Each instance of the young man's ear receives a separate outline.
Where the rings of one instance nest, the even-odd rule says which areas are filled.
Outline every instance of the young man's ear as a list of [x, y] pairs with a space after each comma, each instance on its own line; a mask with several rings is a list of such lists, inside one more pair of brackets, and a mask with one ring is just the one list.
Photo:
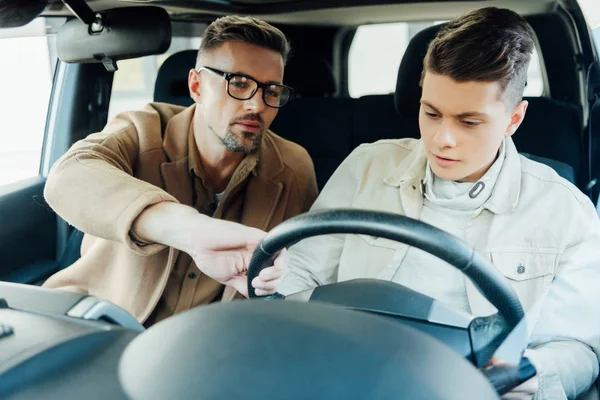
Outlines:
[[195, 103], [198, 103], [200, 99], [200, 78], [199, 73], [194, 69], [190, 69], [188, 76], [188, 85], [190, 96], [193, 99]]
[[519, 127], [524, 119], [528, 105], [528, 102], [525, 100], [523, 100], [512, 110], [510, 122], [505, 134], [505, 137], [509, 137], [513, 135]]

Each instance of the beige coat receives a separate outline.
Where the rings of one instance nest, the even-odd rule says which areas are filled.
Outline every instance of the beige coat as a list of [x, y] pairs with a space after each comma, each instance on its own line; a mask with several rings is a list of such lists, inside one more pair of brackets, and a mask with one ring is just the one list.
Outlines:
[[[142, 111], [122, 113], [108, 124], [104, 130], [76, 143], [52, 168], [47, 181], [44, 194], [47, 202], [62, 218], [86, 234], [82, 246], [82, 257], [71, 266], [57, 273], [48, 279], [44, 286], [88, 294], [106, 299], [125, 309], [141, 322], [145, 321], [156, 306], [179, 253], [176, 249], [157, 244], [141, 247], [131, 240], [130, 233], [132, 223], [147, 206], [165, 201], [192, 205], [193, 185], [188, 166], [188, 135], [191, 131], [195, 105], [187, 108], [158, 103], [148, 104]], [[216, 218], [228, 219], [228, 210], [234, 208], [232, 202], [242, 202], [240, 223], [265, 230], [269, 230], [286, 219], [306, 211], [316, 198], [317, 190], [313, 164], [308, 154], [303, 148], [267, 131], [258, 152], [259, 162], [255, 169], [235, 174], [244, 178], [230, 184], [231, 190], [226, 193], [215, 213]], [[223, 297], [230, 300], [236, 292], [228, 287]]]
[[[541, 366], [539, 399], [561, 399], [585, 391], [598, 374], [598, 355], [600, 351], [600, 223], [595, 208], [587, 197], [548, 167], [520, 156], [510, 138], [506, 143], [506, 158], [490, 199], [481, 209], [473, 213], [466, 232], [468, 244], [497, 268], [516, 292], [526, 312], [532, 350], [527, 354]], [[423, 203], [422, 182], [425, 176], [426, 158], [421, 141], [412, 139], [382, 141], [358, 147], [341, 165], [327, 184], [313, 206], [313, 210], [343, 207], [370, 209], [396, 213], [419, 219]], [[365, 235], [331, 235], [302, 241], [291, 248], [290, 272], [279, 290], [286, 295], [319, 285], [360, 278], [392, 280], [408, 250], [408, 245]], [[479, 292], [470, 280], [466, 280], [466, 293], [472, 313], [477, 316], [493, 314], [496, 310]]]

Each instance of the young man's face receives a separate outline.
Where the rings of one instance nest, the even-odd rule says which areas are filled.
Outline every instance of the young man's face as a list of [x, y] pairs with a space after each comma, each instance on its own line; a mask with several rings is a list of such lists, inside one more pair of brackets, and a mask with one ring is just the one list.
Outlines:
[[419, 121], [421, 136], [430, 165], [434, 174], [442, 179], [465, 182], [474, 182], [481, 178], [493, 163], [496, 158], [503, 139], [512, 135], [523, 120], [528, 102], [522, 102], [509, 110], [502, 98], [502, 87], [496, 82], [456, 82], [452, 78], [427, 71], [424, 76]]
[[[264, 133], [269, 127], [277, 114], [278, 109], [267, 106], [262, 98], [263, 89], [259, 89], [252, 98], [245, 100], [238, 100], [227, 94], [225, 78], [206, 70], [190, 72], [189, 79], [190, 93], [197, 104], [196, 117], [200, 122], [205, 134], [212, 135], [223, 144], [228, 151], [250, 153], [256, 150], [259, 146]], [[262, 83], [282, 83], [283, 77], [284, 65], [282, 56], [277, 52], [241, 42], [227, 42], [219, 47], [203, 54], [199, 61], [198, 66], [205, 66], [225, 72], [244, 75]]]

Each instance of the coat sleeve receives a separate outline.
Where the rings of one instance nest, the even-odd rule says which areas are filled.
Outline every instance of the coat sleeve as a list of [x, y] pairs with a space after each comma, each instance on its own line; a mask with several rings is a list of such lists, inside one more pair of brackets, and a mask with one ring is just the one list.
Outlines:
[[535, 400], [574, 399], [586, 391], [598, 376], [598, 366], [600, 349], [600, 222], [593, 206], [587, 198], [580, 207], [575, 207], [572, 213], [570, 242], [560, 257], [554, 280], [541, 309], [539, 317], [533, 329], [530, 348], [531, 360], [538, 368], [540, 387]]
[[133, 172], [138, 159], [140, 139], [138, 133], [138, 124], [126, 114], [115, 117], [103, 130], [75, 143], [53, 166], [48, 177], [44, 191], [45, 200], [59, 216], [78, 229], [95, 237], [121, 242], [137, 253], [144, 255], [151, 255], [165, 248], [159, 244], [148, 244], [137, 241], [130, 231], [133, 222], [142, 211], [149, 206], [166, 201], [178, 202], [175, 198], [160, 188], [134, 177]]
[[[344, 243], [344, 235], [326, 235], [306, 239], [289, 248], [290, 256], [289, 271], [278, 289], [282, 294], [290, 294], [337, 281], [337, 272]], [[358, 175], [360, 155], [356, 149], [336, 170], [310, 209], [312, 211], [334, 208], [344, 208], [351, 207], [358, 187]]]

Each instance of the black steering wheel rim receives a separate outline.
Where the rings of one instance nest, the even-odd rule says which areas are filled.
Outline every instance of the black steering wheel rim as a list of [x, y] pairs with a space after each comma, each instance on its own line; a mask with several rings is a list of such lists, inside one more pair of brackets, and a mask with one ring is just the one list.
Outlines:
[[451, 235], [426, 223], [401, 215], [384, 212], [355, 209], [331, 209], [305, 213], [292, 218], [277, 226], [264, 237], [254, 253], [248, 268], [248, 292], [250, 298], [258, 297], [251, 283], [261, 270], [271, 265], [274, 259], [281, 250], [307, 238], [329, 234], [362, 234], [380, 237], [400, 242], [418, 248], [443, 260], [458, 269], [470, 279], [489, 302], [497, 308], [499, 316], [503, 318], [507, 325], [507, 331], [511, 331], [522, 320], [524, 313], [517, 295], [501, 274], [485, 259], [463, 242]]

